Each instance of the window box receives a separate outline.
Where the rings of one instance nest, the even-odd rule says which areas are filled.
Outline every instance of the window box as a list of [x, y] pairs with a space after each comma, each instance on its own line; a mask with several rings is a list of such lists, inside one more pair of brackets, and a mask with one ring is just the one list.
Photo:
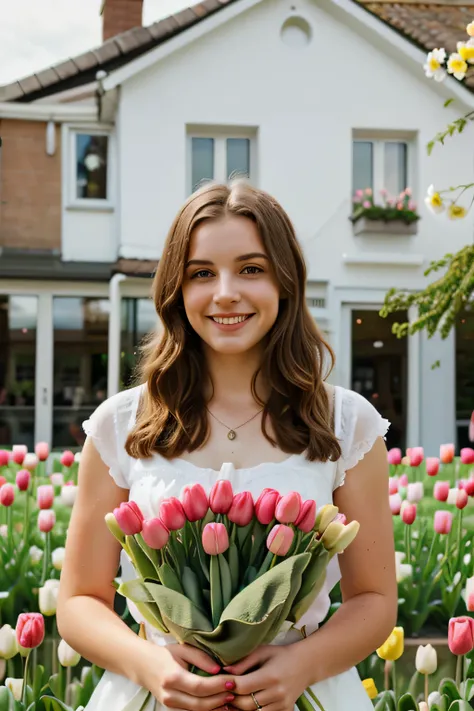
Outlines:
[[401, 220], [392, 220], [388, 221], [380, 220], [373, 220], [366, 217], [360, 217], [353, 225], [353, 229], [354, 235], [372, 234], [401, 235], [415, 235], [418, 231], [418, 222], [416, 221], [407, 223]]

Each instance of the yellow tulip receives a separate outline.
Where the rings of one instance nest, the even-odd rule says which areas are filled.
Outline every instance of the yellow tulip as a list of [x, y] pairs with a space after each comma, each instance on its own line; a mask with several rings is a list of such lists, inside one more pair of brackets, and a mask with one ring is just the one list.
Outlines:
[[390, 661], [395, 661], [401, 657], [404, 651], [404, 629], [401, 627], [395, 627], [383, 645], [376, 650], [377, 655], [382, 659]]
[[315, 523], [314, 530], [319, 531], [320, 535], [325, 531], [330, 522], [332, 522], [335, 517], [338, 513], [338, 508], [331, 504], [324, 505], [318, 510]]
[[372, 678], [367, 678], [362, 681], [362, 683], [368, 695], [371, 700], [375, 698], [378, 694], [378, 691]]

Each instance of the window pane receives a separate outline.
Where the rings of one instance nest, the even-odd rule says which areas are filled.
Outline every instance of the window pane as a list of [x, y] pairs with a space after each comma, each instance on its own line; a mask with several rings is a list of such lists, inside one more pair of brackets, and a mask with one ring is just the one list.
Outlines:
[[214, 179], [214, 138], [195, 138], [192, 138], [192, 190], [197, 189], [202, 181]]
[[96, 298], [55, 297], [53, 303], [54, 349], [53, 424], [53, 447], [62, 448], [80, 448], [86, 438], [81, 424], [107, 396], [107, 365], [109, 304], [108, 300]]
[[250, 139], [241, 139], [229, 138], [227, 141], [227, 179], [244, 176], [249, 177], [250, 173]]
[[76, 134], [76, 197], [83, 199], [107, 199], [107, 172], [108, 150], [108, 137], [102, 135]]
[[460, 312], [456, 320], [456, 409], [457, 431], [457, 449], [472, 446], [468, 438], [469, 421], [474, 407], [474, 311], [471, 307]]
[[0, 446], [10, 447], [14, 444], [26, 444], [29, 450], [34, 450], [35, 390], [36, 341], [37, 315], [37, 298], [28, 296], [0, 296]]
[[372, 142], [353, 141], [353, 192], [360, 189], [370, 188], [373, 189], [373, 146]]
[[122, 300], [121, 353], [121, 388], [128, 387], [133, 384], [134, 371], [137, 364], [140, 353], [139, 348], [145, 336], [149, 333], [159, 329], [159, 321], [155, 309], [153, 300], [145, 298], [127, 298]]
[[386, 142], [384, 146], [384, 187], [391, 196], [396, 196], [407, 187], [407, 143]]

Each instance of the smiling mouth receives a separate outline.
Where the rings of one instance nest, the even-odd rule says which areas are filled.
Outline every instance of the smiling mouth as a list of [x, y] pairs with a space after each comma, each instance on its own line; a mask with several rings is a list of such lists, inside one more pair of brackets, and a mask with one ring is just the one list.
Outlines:
[[251, 318], [255, 314], [245, 314], [247, 315], [232, 316], [226, 317], [210, 316], [208, 317], [216, 323], [223, 325], [231, 325], [241, 323]]

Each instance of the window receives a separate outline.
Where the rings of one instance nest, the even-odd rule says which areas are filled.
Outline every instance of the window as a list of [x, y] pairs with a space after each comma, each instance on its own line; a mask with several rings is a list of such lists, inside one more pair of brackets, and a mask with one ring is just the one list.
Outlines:
[[352, 161], [353, 177], [353, 194], [356, 190], [370, 188], [377, 194], [384, 188], [390, 196], [396, 196], [411, 184], [409, 165], [410, 144], [406, 141], [391, 139], [376, 139], [357, 138], [353, 139], [353, 157]]
[[460, 312], [456, 320], [456, 413], [457, 435], [457, 449], [472, 446], [468, 438], [468, 431], [471, 414], [474, 408], [474, 308], [472, 304], [468, 304], [465, 309]]
[[252, 137], [235, 134], [223, 136], [208, 135], [204, 132], [194, 132], [190, 137], [190, 188], [193, 192], [205, 181], [214, 180], [225, 182], [235, 177], [253, 177]]
[[70, 179], [69, 202], [90, 207], [95, 205], [103, 207], [111, 202], [111, 136], [103, 131], [89, 132], [78, 129], [70, 131], [69, 173]]
[[149, 298], [123, 298], [121, 302], [121, 388], [130, 387], [133, 383], [134, 372], [140, 356], [140, 347], [148, 334], [155, 333], [161, 329], [153, 301]]

